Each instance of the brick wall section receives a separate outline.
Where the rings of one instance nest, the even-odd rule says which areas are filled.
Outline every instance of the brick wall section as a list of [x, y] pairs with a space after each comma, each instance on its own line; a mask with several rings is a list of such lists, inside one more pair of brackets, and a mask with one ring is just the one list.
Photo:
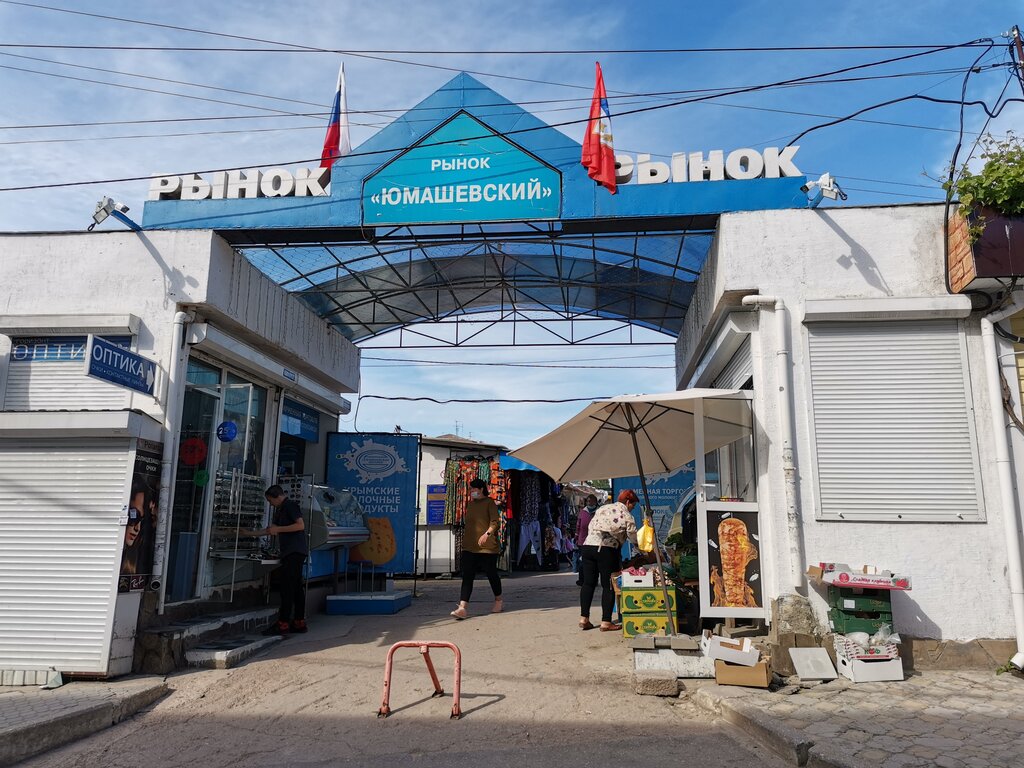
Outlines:
[[964, 217], [954, 212], [949, 220], [948, 245], [948, 257], [949, 285], [954, 292], [959, 293], [966, 289], [975, 278], [976, 274], [975, 266], [968, 228], [968, 224]]

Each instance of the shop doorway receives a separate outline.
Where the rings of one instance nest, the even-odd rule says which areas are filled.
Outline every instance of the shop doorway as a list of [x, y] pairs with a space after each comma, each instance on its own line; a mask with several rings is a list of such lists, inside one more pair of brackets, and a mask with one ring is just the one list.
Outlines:
[[215, 451], [215, 431], [221, 409], [220, 370], [191, 358], [188, 363], [186, 388], [184, 396], [172, 512], [168, 574], [167, 598], [168, 602], [180, 602], [197, 597], [201, 543], [210, 488], [211, 468], [216, 458], [210, 454]]
[[199, 598], [231, 601], [236, 583], [262, 577], [257, 558], [259, 539], [241, 536], [239, 532], [262, 527], [265, 509], [263, 493], [268, 484], [264, 474], [268, 389], [209, 362], [193, 358], [188, 362], [171, 523], [167, 602], [175, 603]]

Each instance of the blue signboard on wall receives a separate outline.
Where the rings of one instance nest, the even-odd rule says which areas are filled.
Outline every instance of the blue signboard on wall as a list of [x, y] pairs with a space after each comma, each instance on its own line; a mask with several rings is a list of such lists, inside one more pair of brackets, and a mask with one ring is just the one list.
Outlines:
[[[667, 536], [672, 520], [680, 501], [686, 497], [693, 488], [695, 475], [692, 462], [672, 472], [646, 476], [649, 497], [652, 510], [653, 523], [661, 541]], [[612, 481], [613, 500], [623, 489], [633, 489], [640, 499], [640, 504], [633, 510], [639, 526], [642, 521], [642, 506], [644, 502], [641, 484], [639, 476], [617, 478]]]
[[327, 441], [327, 479], [330, 487], [352, 491], [366, 515], [370, 531], [369, 540], [353, 548], [349, 556], [350, 562], [362, 561], [371, 563], [375, 570], [398, 573], [412, 573], [414, 568], [414, 547], [417, 506], [419, 455], [419, 435], [380, 433], [329, 433]]
[[106, 381], [119, 386], [149, 395], [154, 393], [157, 375], [157, 363], [98, 336], [89, 336], [86, 352], [86, 374], [91, 377]]
[[280, 431], [285, 434], [296, 436], [308, 442], [315, 443], [319, 441], [319, 412], [315, 409], [285, 398], [283, 404]]
[[559, 173], [465, 112], [460, 112], [419, 143], [367, 178], [362, 189], [363, 221], [367, 225], [388, 224], [437, 223], [554, 219], [560, 217], [561, 177]]
[[447, 490], [447, 486], [443, 484], [439, 485], [427, 484], [426, 511], [426, 521], [427, 525], [440, 525], [444, 524], [444, 520]]

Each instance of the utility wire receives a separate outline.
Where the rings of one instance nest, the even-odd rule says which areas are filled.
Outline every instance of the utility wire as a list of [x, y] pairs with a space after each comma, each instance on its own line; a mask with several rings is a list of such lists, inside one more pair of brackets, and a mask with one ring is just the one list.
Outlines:
[[[167, 24], [74, 10], [40, 4], [23, 2], [19, 0], [0, 0], [8, 4], [102, 19], [229, 39], [281, 46], [286, 46], [286, 50], [300, 50], [308, 52], [344, 54], [365, 58], [433, 69], [458, 72], [466, 71], [470, 74], [526, 82], [591, 90], [591, 85], [572, 85], [528, 78], [469, 70], [401, 59], [350, 50], [334, 50], [272, 40]], [[779, 47], [766, 47], [763, 51], [776, 50], [790, 52], [804, 49], [798, 47]], [[934, 46], [934, 50], [945, 50], [963, 46], [959, 44]], [[709, 50], [738, 52], [736, 50], [723, 48]], [[746, 48], [741, 52], [748, 53], [759, 49]], [[922, 46], [912, 46], [910, 50], [921, 50]], [[907, 57], [911, 58], [929, 51], [924, 51]], [[980, 41], [971, 41], [968, 45], [974, 46]], [[550, 55], [548, 51], [541, 52]]]
[[609, 399], [608, 396], [568, 398], [558, 399], [528, 399], [524, 398], [506, 399], [483, 398], [479, 399], [439, 399], [423, 396], [414, 397], [374, 395], [360, 395], [360, 400], [369, 399], [376, 399], [388, 401], [427, 402], [438, 404], [466, 403], [473, 404], [506, 403], [525, 403], [556, 404]]
[[[957, 175], [957, 179], [961, 178], [979, 145], [993, 118], [992, 116], [988, 116], [981, 130], [978, 134], [962, 166]], [[997, 105], [1005, 94], [1011, 82], [1017, 79], [1016, 73], [1012, 71], [996, 100]]]
[[[204, 89], [290, 102], [327, 109], [328, 105], [233, 89], [116, 70], [78, 65], [51, 59], [16, 56], [46, 63], [177, 84]], [[671, 96], [691, 94], [716, 94], [752, 86], [723, 86], [723, 87], [640, 93], [621, 93], [608, 98], [620, 106], [650, 102], [623, 100], [633, 98], [641, 98], [653, 101], [666, 100]], [[778, 88], [801, 87], [913, 77], [935, 76], [952, 72], [959, 74], [963, 72], [962, 68], [948, 69], [846, 78], [822, 79], [785, 85]], [[89, 79], [25, 68], [8, 67], [14, 70], [57, 78], [186, 98], [196, 98], [191, 95]], [[162, 122], [159, 120], [136, 121], [103, 121], [88, 123], [45, 124], [0, 126], [0, 130], [12, 130], [96, 126]], [[572, 104], [562, 108], [533, 110], [533, 114], [574, 110], [589, 106], [590, 98], [568, 98], [518, 102], [519, 106], [539, 104]], [[348, 110], [345, 114], [349, 116], [364, 114], [385, 117], [410, 114], [419, 111], [431, 111], [430, 107], [413, 107], [409, 108], [384, 108], [373, 110]], [[831, 117], [835, 116], [716, 102], [716, 106], [817, 117]], [[282, 110], [276, 110], [265, 117], [325, 117], [331, 112], [298, 113]], [[233, 116], [197, 118], [167, 118], [167, 122], [192, 120], [241, 119], [258, 119], [264, 115]], [[506, 107], [507, 103], [476, 105], [479, 107]], [[882, 121], [864, 120], [871, 123], [901, 125]], [[354, 122], [352, 124], [373, 127], [378, 125]], [[928, 129], [928, 126], [904, 125], [913, 128]], [[239, 105], [234, 102], [225, 101], [220, 103]], [[1, 52], [0, 56], [15, 56]], [[261, 105], [252, 108], [266, 110]], [[765, 91], [775, 89], [767, 86]]]
[[[772, 87], [807, 81], [924, 56], [970, 45], [977, 41], [969, 41], [949, 48], [935, 49], [846, 67], [818, 74], [791, 78], [773, 83], [736, 89], [719, 95], [733, 95], [757, 91]], [[150, 176], [137, 176], [112, 179], [53, 183], [0, 188], [0, 192], [105, 184], [123, 183], [131, 181], [149, 180]], [[678, 106], [710, 100], [717, 96], [698, 96], [698, 97], [617, 112], [612, 117], [620, 117], [672, 108]], [[504, 137], [537, 131], [588, 123], [590, 117], [513, 130], [498, 134]], [[251, 167], [266, 167], [316, 162], [320, 158], [304, 158], [298, 160], [257, 165]], [[347, 157], [391, 154], [403, 148], [389, 149], [350, 153]], [[465, 138], [421, 145], [426, 146], [437, 146], [469, 140]], [[191, 172], [196, 173], [211, 173], [233, 170], [233, 168], [216, 168]], [[929, 97], [914, 96], [902, 98], [924, 98], [942, 103], [958, 103], [953, 101], [933, 99]], [[983, 57], [984, 53], [976, 60], [975, 65]], [[805, 134], [816, 128], [806, 130]], [[984, 108], [989, 111], [982, 101]]]
[[807, 129], [798, 134], [788, 142], [787, 147], [793, 144], [805, 136], [820, 129], [836, 125], [873, 110], [892, 105], [913, 100], [921, 100], [934, 103], [957, 104], [960, 108], [959, 134], [960, 138], [958, 145], [962, 143], [964, 107], [969, 104], [975, 106], [980, 105], [990, 117], [997, 115], [1007, 104], [996, 105], [994, 115], [989, 109], [986, 103], [982, 101], [966, 102], [966, 88], [970, 76], [985, 55], [995, 47], [994, 40], [988, 39], [986, 49], [975, 60], [972, 65], [965, 73], [961, 90], [961, 97], [959, 101], [937, 98], [923, 95], [923, 91], [907, 96], [889, 100], [863, 108], [846, 116], [817, 125]]
[[327, 49], [263, 39], [101, 14], [14, 0], [0, 0], [6, 4], [166, 29], [286, 47], [273, 49], [232, 48], [228, 49], [143, 46], [95, 46], [29, 45], [3, 44], [9, 47], [36, 47], [43, 48], [164, 50], [251, 52], [303, 52], [343, 54], [454, 55], [572, 55], [639, 54], [719, 53], [781, 52], [848, 51], [873, 50], [915, 50], [944, 46], [908, 44], [886, 45], [773, 46], [739, 48], [734, 47], [627, 49], [565, 49], [519, 50], [438, 50], [425, 49], [413, 50], [383, 49]]
[[[38, 144], [135, 139], [216, 135], [227, 135], [249, 132], [267, 132], [289, 130], [321, 129], [323, 125], [319, 121], [316, 125], [258, 129], [182, 132], [162, 134], [145, 134], [18, 140], [0, 142], [0, 145]], [[142, 120], [138, 121], [107, 121], [91, 123], [73, 123], [15, 126], [0, 126], [0, 130], [10, 130], [56, 128], [78, 128], [104, 125], [147, 124], [164, 122], [159, 120]], [[715, 106], [800, 116], [835, 118], [839, 116], [710, 101], [709, 106]], [[222, 118], [181, 118], [169, 119], [165, 122], [196, 120], [258, 119], [264, 117], [325, 117], [330, 112], [317, 113], [277, 113], [266, 115], [226, 116]], [[910, 73], [839, 80], [822, 80], [796, 85], [815, 85], [839, 82], [880, 79], [915, 75], [944, 74], [949, 71], [963, 72], [960, 70], [939, 70], [931, 73]], [[853, 118], [857, 122], [925, 130], [957, 132], [953, 129], [877, 120], [860, 120]], [[393, 112], [407, 114], [424, 108], [414, 107], [404, 111], [397, 109], [365, 110], [349, 110], [346, 114], [369, 114], [390, 117], [387, 113]], [[175, 83], [256, 96], [260, 98], [277, 99], [278, 97], [179, 81], [170, 80]], [[566, 111], [582, 108], [582, 104], [569, 107], [545, 110], [533, 110], [532, 114]], [[373, 128], [380, 128], [387, 123], [369, 123], [353, 121], [350, 124]], [[90, 82], [131, 89], [133, 86], [90, 80]], [[579, 99], [558, 99], [535, 103], [577, 102]], [[99, 70], [134, 77], [144, 77], [148, 76], [109, 70]], [[694, 93], [710, 92], [717, 89], [700, 89], [685, 92]], [[648, 102], [631, 102], [619, 101], [617, 106]], [[67, 76], [54, 73], [38, 73], [60, 78]], [[662, 94], [635, 94], [639, 97], [658, 96]], [[173, 92], [156, 91], [168, 95], [180, 95]], [[663, 157], [668, 155], [652, 154], [652, 156]], [[504, 105], [478, 105], [483, 107]], [[298, 102], [306, 105], [312, 102]], [[22, 70], [32, 72], [36, 70]]]
[[[163, 52], [240, 53], [272, 53], [350, 55], [356, 56], [374, 54], [411, 55], [521, 55], [525, 56], [647, 54], [688, 54], [717, 53], [732, 54], [859, 51], [888, 50], [918, 50], [941, 47], [947, 44], [864, 45], [860, 46], [793, 46], [729, 47], [629, 49], [564, 49], [482, 50], [478, 51], [413, 49], [403, 50], [299, 47], [286, 47], [293, 44], [282, 43], [283, 47], [268, 48], [250, 47], [192, 46], [98, 45], [15, 43], [0, 43], [0, 48], [10, 48], [44, 50], [77, 50]], [[968, 47], [981, 47], [978, 43]]]
[[[360, 367], [391, 369], [412, 366], [434, 365], [445, 366], [476, 366], [514, 368], [549, 369], [590, 369], [609, 370], [609, 365], [584, 365], [525, 363], [438, 361], [419, 360], [412, 362], [402, 362], [396, 361], [394, 365], [380, 364], [363, 365]], [[674, 369], [675, 365], [634, 365], [630, 364], [629, 369]]]

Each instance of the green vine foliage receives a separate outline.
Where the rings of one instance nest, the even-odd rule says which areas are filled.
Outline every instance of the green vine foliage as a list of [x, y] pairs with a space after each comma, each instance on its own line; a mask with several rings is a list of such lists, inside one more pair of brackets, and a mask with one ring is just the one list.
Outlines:
[[[956, 181], [943, 183], [943, 188], [959, 200], [961, 214], [965, 216], [975, 212], [978, 207], [987, 207], [1006, 217], [1024, 216], [1024, 140], [1010, 132], [1003, 140], [989, 136], [983, 137], [980, 142], [982, 149], [980, 156], [985, 163], [980, 173], [973, 173], [964, 165]], [[981, 220], [971, 227], [973, 236], [979, 234], [985, 223]]]

